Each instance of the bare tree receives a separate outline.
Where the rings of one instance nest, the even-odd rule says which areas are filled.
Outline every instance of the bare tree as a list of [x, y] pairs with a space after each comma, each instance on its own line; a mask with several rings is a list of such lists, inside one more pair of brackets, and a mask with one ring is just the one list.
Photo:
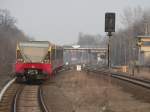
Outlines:
[[91, 47], [105, 47], [106, 46], [106, 42], [105, 38], [104, 38], [100, 35], [93, 35], [87, 34], [79, 33], [79, 36], [77, 44], [84, 46]]
[[[138, 58], [137, 54], [138, 56], [136, 45], [136, 36], [144, 34], [144, 15], [145, 15], [149, 17], [150, 14], [146, 12], [150, 12], [148, 11], [144, 11], [139, 7], [138, 7], [134, 9], [129, 8], [125, 9], [122, 16], [122, 23], [124, 27], [125, 25], [125, 29], [120, 30], [116, 33], [115, 34], [112, 38], [111, 43], [112, 41], [112, 52], [111, 57], [112, 55], [113, 64], [118, 65], [125, 65], [130, 64], [130, 62]], [[150, 19], [148, 19], [149, 21], [150, 23]]]
[[15, 52], [16, 46], [17, 41], [26, 40], [30, 39], [27, 37], [29, 36], [27, 36], [20, 30], [16, 27], [15, 22], [16, 24], [16, 20], [15, 18], [11, 16], [9, 11], [5, 9], [0, 9], [0, 46], [1, 44], [0, 51], [0, 74], [3, 73], [10, 73], [11, 70], [12, 72], [12, 67], [15, 61], [15, 56], [16, 50]]

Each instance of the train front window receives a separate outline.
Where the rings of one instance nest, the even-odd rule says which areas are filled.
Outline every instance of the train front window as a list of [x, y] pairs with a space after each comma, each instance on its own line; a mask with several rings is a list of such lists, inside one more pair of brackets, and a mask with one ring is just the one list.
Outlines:
[[27, 42], [29, 43], [21, 43], [20, 46], [21, 52], [23, 57], [26, 63], [27, 62], [34, 62], [32, 63], [42, 62], [44, 58], [47, 54], [48, 53], [49, 43], [34, 43], [36, 42], [32, 43], [34, 42], [31, 43]]

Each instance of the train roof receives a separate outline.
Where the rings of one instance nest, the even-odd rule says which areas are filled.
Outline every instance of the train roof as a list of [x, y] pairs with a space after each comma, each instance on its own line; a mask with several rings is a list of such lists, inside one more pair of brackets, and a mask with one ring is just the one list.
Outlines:
[[19, 44], [17, 45], [22, 46], [31, 46], [44, 47], [51, 47], [49, 46], [54, 47], [61, 47], [59, 48], [63, 47], [52, 43], [48, 41], [21, 41], [17, 43]]
[[21, 41], [19, 42], [17, 43], [47, 43], [52, 44], [48, 41]]
[[20, 42], [18, 43], [19, 47], [49, 47], [50, 45], [51, 44], [47, 41], [22, 41], [24, 42]]

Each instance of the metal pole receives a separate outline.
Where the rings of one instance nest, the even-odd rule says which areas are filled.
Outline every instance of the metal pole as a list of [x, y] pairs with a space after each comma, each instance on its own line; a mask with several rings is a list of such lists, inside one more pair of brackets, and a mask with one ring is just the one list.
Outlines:
[[110, 59], [111, 55], [110, 57], [111, 52], [110, 43], [111, 34], [112, 36], [111, 32], [108, 32], [108, 38], [109, 36], [108, 43], [108, 67], [110, 70], [111, 66], [111, 57]]
[[110, 49], [109, 44], [109, 38], [108, 40], [108, 69], [110, 67], [109, 64], [110, 59], [109, 58], [109, 47]]

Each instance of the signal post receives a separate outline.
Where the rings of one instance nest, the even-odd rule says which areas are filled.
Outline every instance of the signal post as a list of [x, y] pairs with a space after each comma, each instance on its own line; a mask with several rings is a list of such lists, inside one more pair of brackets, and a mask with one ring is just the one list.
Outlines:
[[105, 12], [105, 32], [107, 32], [107, 36], [109, 37], [108, 42], [108, 67], [110, 70], [111, 66], [111, 55], [110, 57], [111, 51], [111, 46], [110, 42], [111, 44], [110, 39], [112, 35], [112, 32], [115, 32], [115, 13], [111, 12], [107, 12], [106, 14]]

